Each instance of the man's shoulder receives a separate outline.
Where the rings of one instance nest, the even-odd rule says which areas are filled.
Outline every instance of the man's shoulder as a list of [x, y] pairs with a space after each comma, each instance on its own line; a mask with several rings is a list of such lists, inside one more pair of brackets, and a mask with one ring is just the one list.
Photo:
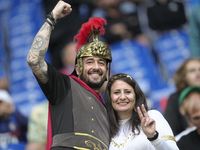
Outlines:
[[187, 141], [187, 142], [193, 139], [191, 138], [194, 137], [197, 131], [198, 130], [193, 130], [195, 131], [192, 131], [186, 135], [182, 136], [178, 142], [181, 143], [183, 143]]

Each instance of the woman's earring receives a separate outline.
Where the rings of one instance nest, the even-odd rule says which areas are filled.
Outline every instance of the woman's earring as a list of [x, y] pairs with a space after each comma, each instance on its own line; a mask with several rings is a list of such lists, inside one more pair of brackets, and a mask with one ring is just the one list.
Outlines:
[[137, 112], [136, 108], [134, 106], [134, 111]]

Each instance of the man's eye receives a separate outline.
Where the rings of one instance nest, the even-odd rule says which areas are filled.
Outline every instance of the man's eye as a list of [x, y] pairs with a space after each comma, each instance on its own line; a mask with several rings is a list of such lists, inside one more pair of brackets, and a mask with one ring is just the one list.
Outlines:
[[104, 65], [104, 62], [100, 62], [99, 64]]
[[193, 120], [199, 120], [200, 118], [200, 117], [194, 117]]

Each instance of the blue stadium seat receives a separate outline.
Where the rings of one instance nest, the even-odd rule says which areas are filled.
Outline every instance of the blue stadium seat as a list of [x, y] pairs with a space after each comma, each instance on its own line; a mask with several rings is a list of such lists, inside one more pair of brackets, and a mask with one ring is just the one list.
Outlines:
[[[26, 143], [24, 142], [18, 142], [20, 143], [10, 144], [6, 145], [5, 147], [3, 146], [4, 147], [0, 146], [0, 150], [24, 150], [26, 145]], [[13, 142], [14, 142], [14, 141], [13, 140]]]
[[188, 34], [185, 30], [181, 29], [177, 30], [172, 30], [158, 36], [154, 43], [154, 47], [155, 51], [159, 58], [161, 65], [164, 69], [166, 73], [167, 78], [170, 79], [171, 79], [175, 71], [183, 61], [190, 57], [189, 42], [188, 38]]
[[[133, 40], [128, 40], [130, 41], [125, 41], [116, 43], [112, 45], [111, 46], [113, 61], [111, 68], [111, 72], [114, 74], [122, 72], [125, 73], [130, 74], [136, 81], [141, 83], [141, 87], [144, 91], [145, 92], [149, 93], [152, 89], [159, 88], [159, 86], [163, 83], [160, 71], [159, 72], [158, 66], [156, 62], [154, 57], [149, 48], [142, 45]], [[149, 91], [146, 90], [148, 89]]]
[[[28, 116], [30, 112], [32, 107], [37, 103], [44, 100], [46, 98], [39, 86], [31, 70], [26, 61], [27, 56], [28, 52], [31, 47], [34, 38], [40, 28], [44, 22], [44, 15], [43, 0], [28, 0], [24, 1], [18, 0], [11, 0], [12, 2], [11, 8], [4, 14], [2, 19], [4, 23], [4, 29], [7, 36], [6, 40], [8, 44], [10, 56], [9, 66], [10, 72], [10, 91], [16, 105], [22, 113], [26, 116]], [[48, 51], [45, 60], [50, 61], [50, 55]]]

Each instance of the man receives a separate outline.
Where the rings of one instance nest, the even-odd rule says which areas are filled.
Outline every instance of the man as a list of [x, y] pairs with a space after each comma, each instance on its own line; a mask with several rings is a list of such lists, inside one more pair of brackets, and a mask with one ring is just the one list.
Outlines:
[[[48, 47], [51, 31], [54, 27], [58, 18], [62, 18], [69, 14], [72, 10], [71, 6], [63, 1], [59, 1], [53, 10], [51, 14], [47, 15], [47, 19], [37, 34], [27, 57], [27, 61], [38, 81], [38, 82], [47, 98], [50, 104], [49, 107], [50, 109], [49, 114], [47, 138], [47, 145], [46, 149], [57, 150], [88, 149], [103, 149], [107, 150], [109, 145], [109, 134], [106, 110], [103, 104], [103, 102], [98, 93], [100, 89], [107, 77], [110, 71], [106, 71], [110, 68], [108, 65], [112, 60], [109, 47], [104, 43], [98, 40], [99, 33], [103, 35], [104, 31], [103, 24], [105, 24], [106, 20], [99, 18], [91, 18], [88, 23], [83, 24], [78, 35], [76, 35], [74, 39], [78, 39], [77, 53], [76, 57], [75, 68], [72, 74], [68, 76], [59, 72], [44, 60], [44, 57]], [[52, 146], [51, 143], [51, 138], [53, 138]]]
[[182, 92], [180, 96], [179, 102], [180, 108], [181, 113], [186, 115], [185, 116], [195, 127], [196, 125], [196, 130], [192, 131], [190, 131], [190, 133], [182, 137], [177, 143], [177, 144], [180, 149], [181, 150], [186, 150], [190, 149], [195, 150], [199, 150], [200, 146], [200, 87], [198, 86], [192, 86], [188, 87], [184, 90]]

